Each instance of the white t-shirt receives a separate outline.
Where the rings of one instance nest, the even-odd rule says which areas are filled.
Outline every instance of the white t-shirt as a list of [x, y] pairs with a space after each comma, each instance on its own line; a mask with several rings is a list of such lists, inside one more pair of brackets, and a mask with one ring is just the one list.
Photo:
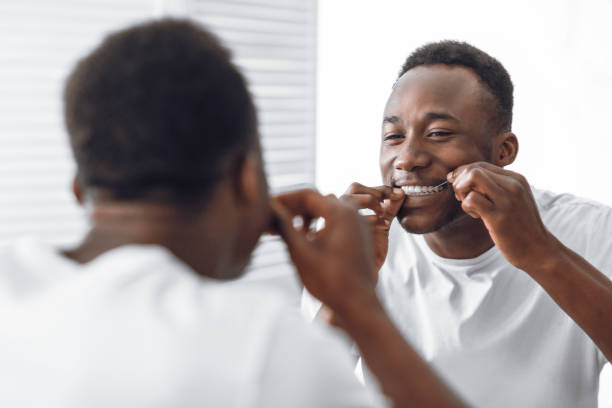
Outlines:
[[[433, 253], [421, 235], [408, 234], [395, 220], [390, 230], [390, 244], [387, 259], [380, 272], [379, 293], [392, 318], [405, 336], [421, 354], [466, 401], [476, 407], [534, 407], [576, 408], [597, 407], [599, 374], [606, 360], [587, 335], [566, 315], [540, 286], [524, 272], [509, 264], [495, 246], [474, 259], [445, 259]], [[533, 189], [543, 222], [558, 239], [608, 276], [612, 276], [612, 209], [599, 204], [569, 195], [558, 195]]]
[[0, 248], [0, 407], [84, 408], [110, 407], [366, 407], [381, 404], [376, 396], [362, 386], [352, 374], [352, 362], [345, 347], [328, 330], [305, 323], [298, 313], [292, 313], [274, 294], [235, 283], [224, 283], [199, 277], [167, 250], [154, 246], [126, 246], [105, 253], [88, 264], [80, 265], [61, 256], [55, 249], [31, 240], [22, 240]]

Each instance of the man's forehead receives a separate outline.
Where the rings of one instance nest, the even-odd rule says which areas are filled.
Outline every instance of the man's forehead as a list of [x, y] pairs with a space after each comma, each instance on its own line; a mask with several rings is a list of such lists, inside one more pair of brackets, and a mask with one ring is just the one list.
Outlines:
[[400, 105], [409, 104], [419, 108], [438, 109], [446, 107], [455, 108], [481, 102], [486, 91], [474, 72], [468, 68], [460, 66], [451, 66], [439, 64], [428, 66], [419, 66], [408, 71], [398, 79], [388, 100], [386, 112], [391, 108], [396, 108]]

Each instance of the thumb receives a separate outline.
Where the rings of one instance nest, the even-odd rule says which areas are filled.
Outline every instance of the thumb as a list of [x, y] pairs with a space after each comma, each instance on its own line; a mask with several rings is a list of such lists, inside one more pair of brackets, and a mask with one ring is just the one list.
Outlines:
[[289, 211], [282, 205], [278, 199], [272, 197], [270, 203], [278, 228], [280, 234], [287, 246], [292, 258], [297, 255], [304, 252], [307, 248], [308, 242], [304, 233], [297, 231], [293, 226], [293, 221]]
[[405, 197], [400, 198], [402, 199], [394, 199], [396, 200], [388, 199], [384, 200], [382, 204], [383, 210], [384, 208], [383, 215], [384, 219], [390, 222], [397, 214], [404, 203]]

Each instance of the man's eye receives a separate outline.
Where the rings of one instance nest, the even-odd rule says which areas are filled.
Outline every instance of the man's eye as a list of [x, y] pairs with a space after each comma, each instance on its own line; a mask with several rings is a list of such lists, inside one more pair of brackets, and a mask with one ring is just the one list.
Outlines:
[[403, 138], [405, 136], [398, 134], [392, 134], [390, 135], [386, 135], [384, 138], [385, 141], [391, 141]]
[[428, 132], [428, 137], [446, 137], [451, 135], [452, 133], [453, 132], [445, 131], [433, 131], [429, 133]]

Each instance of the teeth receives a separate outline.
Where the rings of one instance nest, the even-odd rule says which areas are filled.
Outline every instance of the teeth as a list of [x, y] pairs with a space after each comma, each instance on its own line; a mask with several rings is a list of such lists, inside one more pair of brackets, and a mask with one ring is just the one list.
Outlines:
[[401, 187], [404, 192], [408, 195], [414, 195], [412, 196], [420, 195], [424, 195], [433, 194], [444, 190], [448, 186], [448, 182], [444, 181], [444, 182], [438, 185], [434, 186], [405, 186]]

